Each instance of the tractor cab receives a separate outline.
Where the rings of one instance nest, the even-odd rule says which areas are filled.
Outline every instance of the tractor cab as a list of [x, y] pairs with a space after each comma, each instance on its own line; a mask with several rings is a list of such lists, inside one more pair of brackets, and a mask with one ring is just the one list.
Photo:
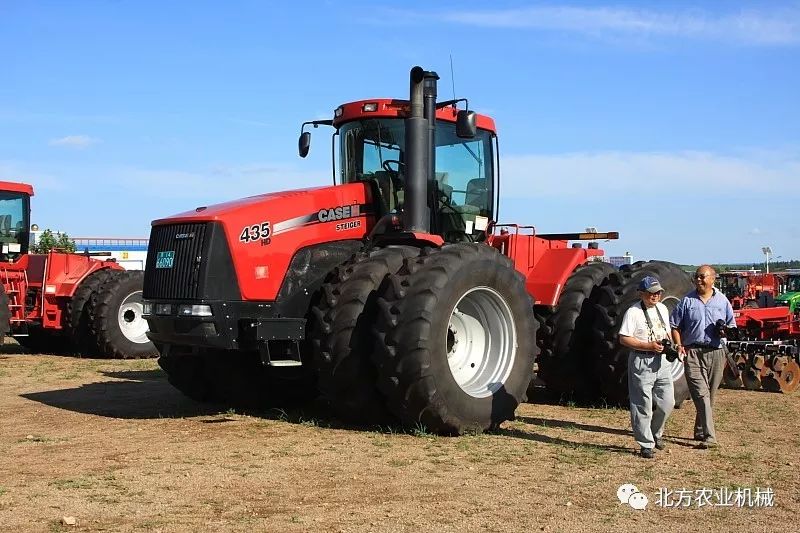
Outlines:
[[800, 311], [800, 273], [789, 273], [785, 279], [784, 292], [775, 298], [775, 305], [789, 307], [792, 313]]
[[[441, 236], [445, 242], [471, 242], [485, 240], [488, 223], [496, 218], [495, 188], [497, 171], [497, 139], [493, 122], [490, 118], [456, 108], [453, 101], [436, 105], [433, 136], [435, 168], [423, 192], [430, 233]], [[334, 183], [366, 182], [371, 190], [376, 219], [389, 215], [402, 215], [408, 205], [409, 191], [414, 188], [409, 182], [406, 118], [409, 111], [409, 101], [378, 99], [347, 103], [336, 109], [334, 120], [306, 123], [331, 125], [336, 128], [333, 137], [334, 149], [337, 154]], [[308, 151], [308, 132], [301, 132], [300, 149], [301, 156]], [[474, 121], [471, 131], [468, 124]]]
[[0, 182], [0, 262], [12, 262], [28, 252], [30, 236], [29, 230], [30, 226], [30, 197], [34, 194], [31, 185], [7, 182]]

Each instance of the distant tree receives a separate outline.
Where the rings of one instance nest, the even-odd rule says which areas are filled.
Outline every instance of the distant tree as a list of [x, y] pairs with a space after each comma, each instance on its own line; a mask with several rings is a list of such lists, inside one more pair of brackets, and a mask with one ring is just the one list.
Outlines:
[[72, 253], [76, 251], [76, 243], [65, 233], [54, 233], [49, 229], [45, 229], [38, 238], [36, 243], [31, 248], [31, 253], [42, 254], [46, 254], [52, 250]]

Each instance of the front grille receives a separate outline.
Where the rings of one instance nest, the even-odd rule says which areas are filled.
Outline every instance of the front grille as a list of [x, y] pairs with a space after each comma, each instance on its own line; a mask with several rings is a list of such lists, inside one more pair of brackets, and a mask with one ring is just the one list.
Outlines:
[[[186, 223], [180, 224], [161, 225], [152, 227], [147, 256], [143, 292], [143, 297], [147, 299], [174, 299], [178, 300], [199, 299], [200, 271], [202, 263], [207, 223]], [[170, 267], [155, 268], [160, 252], [172, 252], [173, 261]], [[164, 262], [162, 253], [162, 267]]]

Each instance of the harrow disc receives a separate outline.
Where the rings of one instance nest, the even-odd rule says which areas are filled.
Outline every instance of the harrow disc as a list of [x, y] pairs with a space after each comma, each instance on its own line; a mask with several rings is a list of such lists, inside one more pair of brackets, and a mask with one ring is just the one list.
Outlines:
[[761, 380], [762, 384], [762, 388], [766, 391], [771, 392], [781, 392], [779, 380], [779, 372], [774, 372], [768, 371], [766, 374], [762, 373]]
[[748, 367], [742, 371], [741, 376], [742, 382], [745, 389], [750, 390], [759, 390], [762, 384], [760, 375], [759, 371], [756, 370], [751, 367]]
[[782, 393], [793, 393], [800, 385], [800, 366], [795, 360], [791, 360], [785, 364], [780, 372], [777, 376], [777, 382]]
[[723, 382], [725, 387], [734, 389], [738, 388], [742, 388], [743, 385], [741, 376], [743, 371], [739, 370], [738, 376], [734, 375], [734, 372], [726, 362], [723, 373]]

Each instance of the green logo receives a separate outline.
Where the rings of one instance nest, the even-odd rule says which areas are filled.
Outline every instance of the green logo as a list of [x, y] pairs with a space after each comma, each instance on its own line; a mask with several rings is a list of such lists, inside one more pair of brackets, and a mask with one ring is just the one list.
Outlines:
[[161, 251], [163, 252], [158, 252], [156, 260], [156, 269], [167, 268], [172, 268], [174, 263], [174, 251]]

